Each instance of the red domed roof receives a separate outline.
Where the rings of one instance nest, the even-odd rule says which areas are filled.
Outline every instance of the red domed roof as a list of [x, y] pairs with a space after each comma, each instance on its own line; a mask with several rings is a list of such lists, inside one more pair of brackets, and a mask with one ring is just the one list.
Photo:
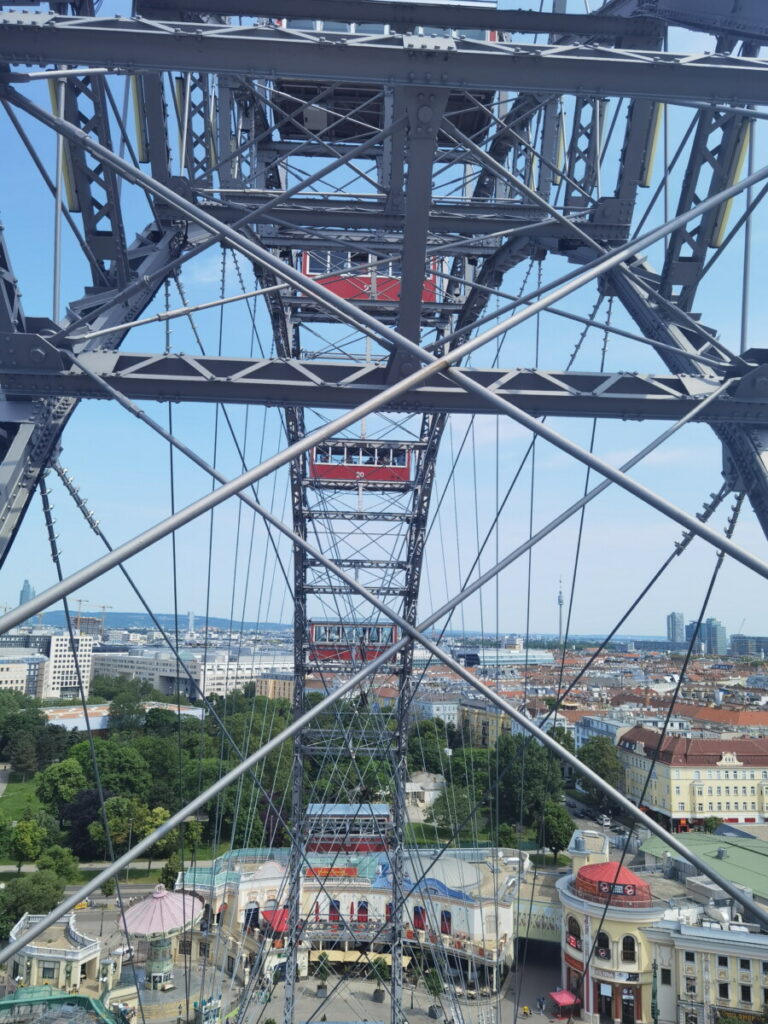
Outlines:
[[588, 865], [579, 869], [573, 884], [573, 889], [576, 894], [588, 900], [604, 903], [610, 900], [610, 905], [628, 907], [648, 907], [652, 905], [652, 897], [649, 885], [641, 877], [614, 861]]

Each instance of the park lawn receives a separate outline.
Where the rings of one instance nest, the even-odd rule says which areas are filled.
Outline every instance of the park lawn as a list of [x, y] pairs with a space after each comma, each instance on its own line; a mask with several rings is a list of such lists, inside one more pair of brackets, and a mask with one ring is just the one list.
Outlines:
[[0, 819], [15, 821], [21, 819], [28, 806], [33, 812], [43, 809], [35, 793], [35, 785], [34, 780], [22, 781], [12, 781], [7, 784], [5, 791], [0, 798]]
[[566, 866], [570, 865], [570, 859], [565, 853], [559, 853], [557, 857], [557, 861], [553, 862], [552, 854], [550, 852], [546, 853], [535, 853], [531, 854], [531, 859], [532, 863], [540, 867], [551, 868]]
[[[405, 835], [406, 843], [422, 846], [434, 846], [440, 843], [444, 843], [451, 839], [452, 831], [448, 828], [436, 827], [430, 823], [413, 823], [406, 824]], [[488, 846], [489, 835], [486, 829], [475, 831], [467, 828], [461, 835], [461, 841], [467, 845], [471, 845], [476, 841]]]

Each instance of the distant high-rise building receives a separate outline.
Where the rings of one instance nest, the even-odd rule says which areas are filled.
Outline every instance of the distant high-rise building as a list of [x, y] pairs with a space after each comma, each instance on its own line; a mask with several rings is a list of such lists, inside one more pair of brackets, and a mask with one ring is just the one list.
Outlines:
[[36, 592], [35, 590], [26, 578], [20, 591], [19, 604], [21, 605], [27, 602], [36, 596]]
[[713, 618], [708, 618], [702, 623], [701, 634], [701, 638], [705, 645], [707, 654], [714, 655], [723, 655], [727, 653], [728, 640], [725, 628], [720, 621]]
[[667, 625], [667, 639], [672, 642], [677, 643], [684, 643], [686, 638], [684, 614], [681, 612], [671, 612], [667, 617], [666, 621]]
[[730, 638], [730, 653], [736, 656], [754, 656], [762, 659], [768, 651], [768, 636], [756, 636], [740, 634], [733, 634]]

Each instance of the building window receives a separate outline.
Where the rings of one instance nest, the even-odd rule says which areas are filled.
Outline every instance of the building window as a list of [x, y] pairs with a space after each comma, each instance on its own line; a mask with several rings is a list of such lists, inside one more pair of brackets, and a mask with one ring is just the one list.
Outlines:
[[611, 956], [610, 939], [606, 932], [600, 931], [597, 936], [596, 943], [596, 954], [599, 959], [609, 960]]
[[199, 957], [202, 959], [207, 959], [209, 955], [209, 943], [205, 942], [199, 942]]
[[719, 968], [727, 968], [729, 962], [727, 956], [717, 956], [717, 964]]
[[52, 962], [42, 962], [41, 976], [45, 979], [54, 979], [56, 976], [56, 961]]
[[696, 956], [694, 951], [687, 950], [689, 951], [685, 951], [685, 963], [696, 963]]
[[670, 968], [661, 968], [661, 984], [668, 986], [672, 984], [672, 973]]
[[718, 996], [720, 999], [727, 1000], [729, 999], [729, 984], [726, 982], [721, 982], [718, 986]]
[[751, 985], [740, 985], [740, 1001], [743, 1003], [750, 1003], [750, 1005], [752, 1001], [751, 990]]
[[226, 971], [230, 976], [234, 975], [235, 965], [235, 958], [232, 956], [227, 956], [227, 962]]
[[581, 929], [579, 923], [574, 917], [570, 916], [567, 922], [567, 927], [566, 942], [569, 946], [578, 950], [582, 950]]
[[744, 971], [751, 971], [751, 960], [742, 958], [739, 962], [739, 970]]
[[698, 1024], [698, 1011], [693, 1010], [691, 1011], [686, 1011], [685, 1016], [685, 1024]]
[[625, 936], [622, 940], [622, 949], [621, 956], [622, 962], [636, 962], [637, 957], [635, 940], [633, 936]]
[[180, 939], [179, 944], [179, 955], [190, 956], [192, 952], [192, 943], [190, 939]]

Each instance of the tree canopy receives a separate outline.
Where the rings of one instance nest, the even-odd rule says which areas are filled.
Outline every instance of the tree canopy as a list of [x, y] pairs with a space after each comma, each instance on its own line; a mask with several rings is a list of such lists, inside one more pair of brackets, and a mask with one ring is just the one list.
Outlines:
[[[613, 742], [608, 737], [593, 737], [584, 743], [578, 753], [579, 759], [613, 787], [618, 787], [621, 780], [621, 767], [617, 750]], [[596, 804], [603, 809], [609, 808], [611, 804], [610, 798], [598, 786], [584, 779], [581, 784]]]

